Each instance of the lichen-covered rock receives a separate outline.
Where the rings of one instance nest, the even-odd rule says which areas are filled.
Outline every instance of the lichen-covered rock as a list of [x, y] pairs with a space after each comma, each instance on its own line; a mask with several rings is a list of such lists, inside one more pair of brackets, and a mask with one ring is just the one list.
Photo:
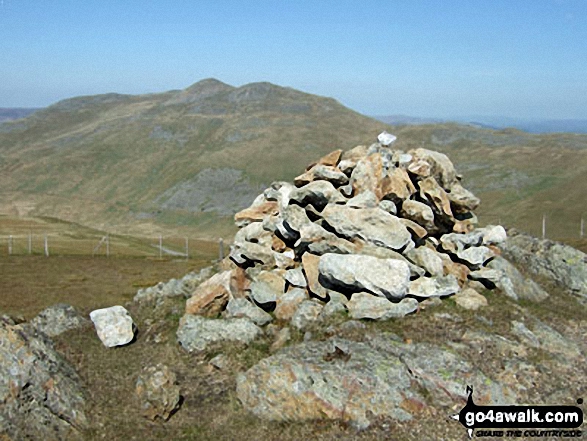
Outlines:
[[406, 262], [393, 259], [380, 259], [376, 257], [354, 254], [345, 255], [339, 254], [326, 254], [320, 257], [319, 269], [320, 277], [335, 290], [355, 292], [366, 291], [382, 297], [398, 300], [404, 297], [407, 291], [410, 275], [410, 270]]
[[409, 251], [406, 255], [414, 264], [421, 267], [432, 276], [443, 276], [443, 263], [442, 259], [439, 255], [439, 253], [427, 247], [419, 247]]
[[303, 300], [299, 305], [297, 309], [293, 315], [291, 319], [291, 325], [295, 328], [299, 330], [304, 330], [313, 323], [317, 321], [324, 306], [318, 302], [314, 300]]
[[520, 299], [538, 302], [545, 300], [549, 295], [541, 286], [531, 279], [524, 277], [516, 267], [502, 257], [499, 256], [488, 263], [487, 267], [479, 271], [472, 278], [483, 281], [488, 280], [503, 291], [503, 293], [514, 300], [520, 300]]
[[178, 385], [175, 373], [168, 367], [162, 364], [154, 366], [150, 366], [143, 369], [136, 382], [135, 391], [142, 414], [148, 419], [153, 420], [160, 418], [166, 421], [179, 406], [180, 398], [180, 389]]
[[90, 318], [94, 324], [98, 336], [104, 345], [108, 347], [121, 346], [130, 343], [134, 338], [135, 326], [131, 317], [127, 310], [121, 306], [117, 305], [112, 307], [95, 310], [90, 313]]
[[179, 342], [183, 348], [190, 352], [201, 352], [206, 350], [209, 346], [225, 342], [230, 342], [248, 344], [261, 335], [262, 331], [259, 327], [246, 318], [226, 319], [210, 319], [199, 316], [185, 314], [181, 319], [177, 332], [177, 337]]
[[409, 294], [422, 298], [439, 297], [445, 297], [457, 293], [460, 288], [456, 277], [452, 275], [437, 277], [422, 277], [410, 282], [408, 290]]
[[79, 329], [89, 324], [89, 321], [78, 312], [73, 306], [66, 304], [59, 304], [49, 307], [42, 311], [34, 318], [30, 322], [36, 329], [50, 337], [56, 336], [73, 329]]
[[140, 303], [155, 301], [160, 301], [168, 297], [176, 297], [181, 296], [190, 297], [198, 286], [204, 281], [210, 278], [213, 274], [213, 267], [209, 266], [197, 272], [192, 272], [179, 279], [171, 279], [167, 282], [161, 282], [154, 286], [139, 289], [133, 300]]
[[88, 426], [84, 394], [80, 380], [74, 369], [60, 356], [44, 333], [37, 333], [33, 327], [27, 324], [15, 325], [0, 319], [0, 436], [7, 435], [8, 439], [19, 440], [32, 439], [30, 440], [44, 439], [49, 440], [82, 439], [81, 432]]
[[265, 311], [244, 298], [237, 299], [230, 299], [226, 307], [226, 318], [246, 318], [250, 320], [258, 326], [263, 326], [272, 321], [272, 316]]

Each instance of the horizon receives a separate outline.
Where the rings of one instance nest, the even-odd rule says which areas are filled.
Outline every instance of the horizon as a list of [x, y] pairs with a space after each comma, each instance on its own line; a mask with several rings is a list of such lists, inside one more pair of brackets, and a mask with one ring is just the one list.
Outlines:
[[146, 5], [133, 0], [122, 4], [113, 1], [76, 3], [71, 1], [38, 3], [6, 0], [0, 6], [0, 36], [6, 49], [0, 53], [0, 108], [44, 107], [66, 98], [107, 93], [142, 94], [182, 89], [204, 78], [215, 78], [235, 86], [264, 81], [313, 94], [335, 98], [344, 105], [365, 115], [404, 115], [427, 118], [452, 119], [459, 115], [482, 115], [521, 119], [587, 119], [587, 88], [582, 77], [587, 68], [587, 51], [583, 42], [587, 36], [587, 4], [579, 0], [551, 0], [512, 2], [501, 0], [484, 5], [455, 0], [438, 6], [420, 0], [408, 3], [369, 1], [357, 5], [352, 2], [301, 2], [286, 5], [266, 0], [244, 5], [233, 0], [193, 3], [185, 1]]

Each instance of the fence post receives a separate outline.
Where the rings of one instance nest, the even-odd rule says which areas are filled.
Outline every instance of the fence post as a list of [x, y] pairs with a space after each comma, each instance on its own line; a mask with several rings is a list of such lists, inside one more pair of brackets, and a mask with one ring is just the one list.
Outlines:
[[162, 235], [160, 235], [159, 238], [159, 259], [162, 259]]
[[8, 251], [9, 255], [12, 255], [13, 241], [13, 237], [11, 234], [9, 237], [8, 247]]
[[189, 260], [189, 241], [188, 237], [185, 237], [185, 252], [186, 260]]
[[107, 233], [106, 238], [106, 256], [108, 259], [109, 255], [109, 236]]
[[49, 253], [48, 238], [46, 234], [44, 237], [44, 248], [45, 256], [48, 257], [49, 257]]
[[582, 216], [580, 226], [580, 238], [583, 238], [584, 236], [584, 220]]
[[546, 235], [546, 217], [543, 213], [542, 224], [542, 238], [545, 239]]
[[224, 258], [224, 249], [223, 240], [221, 237], [219, 240], [219, 261], [222, 261]]
[[28, 240], [28, 254], [31, 255], [32, 253], [32, 233], [29, 233]]

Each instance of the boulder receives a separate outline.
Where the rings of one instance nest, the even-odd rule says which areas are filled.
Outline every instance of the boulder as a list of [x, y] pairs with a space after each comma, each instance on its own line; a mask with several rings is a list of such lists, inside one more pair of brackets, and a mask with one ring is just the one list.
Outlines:
[[422, 277], [410, 282], [409, 286], [408, 293], [419, 298], [442, 297], [448, 296], [457, 293], [460, 289], [456, 276], [451, 275], [438, 277]]
[[299, 306], [303, 301], [308, 300], [308, 295], [304, 289], [299, 288], [295, 288], [285, 293], [277, 300], [277, 304], [274, 312], [275, 316], [278, 320], [290, 320], [296, 312]]
[[181, 318], [177, 333], [177, 338], [182, 347], [189, 352], [200, 352], [204, 351], [213, 345], [229, 342], [234, 343], [249, 344], [263, 333], [259, 327], [246, 318], [226, 319], [211, 319], [200, 316], [186, 314]]
[[409, 200], [405, 200], [402, 205], [402, 209], [401, 212], [402, 216], [406, 218], [415, 222], [429, 231], [434, 231], [434, 215], [431, 208], [427, 205], [417, 201]]
[[71, 365], [64, 360], [45, 333], [38, 333], [34, 327], [25, 323], [16, 325], [7, 320], [0, 320], [0, 437], [5, 436], [7, 440], [48, 440], [81, 439], [81, 432], [88, 426], [85, 397], [80, 378]]
[[240, 266], [260, 264], [266, 267], [271, 267], [275, 265], [275, 259], [271, 248], [266, 246], [251, 242], [241, 242], [232, 244], [229, 258], [235, 263]]
[[323, 308], [322, 304], [315, 300], [303, 300], [299, 305], [297, 309], [293, 315], [291, 319], [291, 326], [299, 330], [305, 330], [315, 322], [317, 321]]
[[261, 271], [252, 282], [250, 288], [250, 296], [255, 303], [262, 308], [271, 310], [274, 309], [277, 298], [281, 296], [285, 289], [285, 280], [283, 277], [286, 272], [268, 271]]
[[487, 299], [482, 295], [473, 289], [467, 288], [460, 292], [455, 295], [454, 298], [456, 304], [465, 309], [470, 310], [476, 310], [480, 308], [488, 305]]
[[90, 313], [90, 318], [94, 324], [98, 336], [102, 342], [107, 347], [112, 347], [125, 345], [131, 342], [134, 338], [135, 330], [135, 326], [131, 317], [126, 309], [121, 306], [117, 305], [111, 307], [95, 310]]
[[450, 219], [454, 219], [450, 204], [450, 201], [446, 192], [436, 181], [433, 177], [429, 177], [419, 182], [420, 196], [423, 200], [427, 200], [432, 208], [435, 215]]
[[[493, 274], [488, 274], [487, 271], [479, 271], [473, 278], [477, 278], [482, 281], [488, 280], [503, 291], [506, 295], [514, 300], [527, 300], [535, 302], [539, 302], [544, 300], [550, 295], [543, 289], [536, 282], [529, 278], [524, 277], [516, 267], [502, 257], [498, 256], [488, 264], [489, 271], [493, 271]], [[478, 273], [481, 277], [476, 277]]]
[[144, 368], [137, 379], [135, 387], [135, 393], [143, 416], [151, 420], [159, 418], [165, 421], [169, 419], [172, 413], [179, 408], [180, 400], [180, 389], [178, 385], [175, 373], [168, 367], [162, 364], [155, 365]]
[[307, 282], [304, 275], [301, 267], [297, 267], [299, 268], [295, 268], [287, 270], [285, 274], [285, 279], [291, 286], [303, 288], [307, 287]]
[[[197, 272], [193, 272], [189, 273], [179, 280], [175, 279], [171, 279], [167, 282], [161, 282], [154, 286], [139, 289], [133, 300], [134, 302], [143, 303], [156, 301], [159, 302], [169, 297], [190, 297], [198, 286], [204, 281], [210, 278], [213, 274], [213, 267], [209, 266]], [[243, 227], [239, 232], [245, 229]]]
[[479, 229], [482, 234], [483, 245], [493, 245], [500, 246], [506, 242], [507, 238], [507, 233], [503, 226], [499, 225], [495, 226], [488, 226], [484, 228]]
[[330, 182], [326, 181], [315, 181], [294, 190], [290, 193], [290, 200], [293, 201], [302, 206], [310, 204], [320, 212], [328, 203], [345, 203], [346, 199], [342, 196]]
[[319, 283], [319, 270], [318, 268], [320, 260], [320, 256], [309, 253], [304, 253], [302, 256], [302, 266], [307, 282], [308, 291], [315, 296], [325, 301], [328, 297], [326, 288]]
[[479, 206], [480, 200], [473, 193], [466, 189], [459, 183], [456, 183], [451, 186], [450, 191], [448, 198], [451, 204], [454, 213], [466, 213], [474, 210]]
[[384, 211], [390, 214], [395, 215], [397, 214], [397, 208], [394, 202], [387, 200], [383, 200], [379, 202], [378, 207]]
[[405, 262], [393, 259], [382, 259], [370, 256], [353, 254], [349, 255], [333, 254], [326, 254], [320, 257], [319, 268], [320, 278], [323, 278], [324, 282], [331, 286], [336, 290], [344, 292], [348, 291], [352, 292], [367, 291], [378, 296], [399, 300], [405, 296], [410, 278], [410, 269]]
[[411, 236], [406, 228], [398, 218], [378, 208], [355, 209], [348, 207], [331, 204], [324, 208], [322, 213], [324, 221], [339, 235], [345, 238], [350, 239], [358, 238], [376, 245], [395, 250], [403, 250], [411, 241]]
[[267, 215], [273, 215], [277, 214], [279, 210], [279, 206], [276, 201], [272, 201], [264, 200], [263, 202], [256, 205], [254, 204], [248, 208], [242, 210], [234, 215], [234, 219], [237, 226], [245, 226], [253, 222], [257, 222], [262, 221], [263, 217]]
[[469, 268], [474, 269], [478, 268], [484, 265], [487, 261], [495, 256], [495, 254], [490, 248], [483, 246], [479, 246], [477, 247], [472, 247], [462, 250], [455, 252], [458, 259], [465, 263]]
[[55, 337], [67, 331], [84, 327], [90, 322], [78, 312], [73, 306], [66, 304], [58, 304], [49, 307], [42, 311], [34, 318], [30, 322], [33, 327], [50, 337]]
[[209, 317], [215, 317], [223, 310], [231, 297], [231, 271], [225, 271], [216, 274], [206, 281], [201, 284], [187, 301], [185, 311], [188, 314], [194, 314], [203, 315]]
[[299, 255], [307, 251], [319, 255], [329, 252], [334, 252], [346, 254], [354, 252], [356, 248], [353, 243], [334, 234], [328, 231], [316, 223], [310, 223], [303, 226], [300, 230], [300, 237], [294, 245], [298, 254]]
[[230, 299], [226, 308], [226, 318], [246, 318], [259, 326], [263, 326], [272, 321], [272, 316], [243, 297], [238, 299]]
[[326, 166], [330, 166], [334, 167], [337, 166], [341, 158], [343, 150], [342, 152], [341, 148], [331, 152], [318, 160], [318, 164], [321, 164]]
[[365, 319], [386, 320], [392, 318], [400, 318], [410, 313], [415, 312], [418, 308], [418, 301], [412, 298], [406, 298], [397, 303], [393, 303], [385, 298], [375, 296], [369, 293], [360, 293], [353, 294], [347, 304], [349, 315], [354, 319]]
[[381, 199], [390, 200], [397, 204], [411, 197], [416, 191], [416, 189], [411, 181], [407, 172], [401, 168], [393, 168], [380, 179], [380, 189]]
[[[413, 156], [413, 163], [417, 164], [421, 161], [427, 163], [430, 168], [429, 172], [423, 176], [431, 176], [445, 189], [450, 190], [454, 185], [458, 183], [457, 175], [454, 166], [450, 160], [445, 154], [421, 148], [420, 148], [407, 152]], [[415, 164], [413, 169], [419, 169]], [[421, 170], [422, 165], [418, 166]]]
[[443, 267], [443, 263], [442, 259], [439, 255], [439, 253], [425, 246], [423, 246], [410, 250], [405, 256], [415, 264], [423, 268], [430, 276], [441, 276], [444, 274]]
[[352, 208], [372, 208], [377, 207], [379, 202], [377, 198], [373, 192], [369, 190], [365, 190], [349, 200], [346, 205]]
[[380, 201], [381, 197], [380, 181], [381, 182], [383, 164], [381, 155], [379, 153], [375, 153], [358, 160], [355, 167], [352, 172], [350, 182], [355, 196], [365, 191], [371, 191]]

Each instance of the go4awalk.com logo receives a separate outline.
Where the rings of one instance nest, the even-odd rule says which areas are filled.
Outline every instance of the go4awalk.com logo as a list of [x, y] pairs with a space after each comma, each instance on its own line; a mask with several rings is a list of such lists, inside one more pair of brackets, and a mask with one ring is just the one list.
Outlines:
[[[511, 405], [479, 406], [474, 403], [472, 395], [473, 391], [472, 387], [467, 386], [467, 393], [468, 397], [466, 406], [457, 414], [450, 417], [458, 421], [466, 428], [470, 439], [474, 433], [476, 437], [509, 437], [513, 438], [520, 437], [528, 438], [551, 437], [560, 437], [569, 438], [582, 436], [582, 431], [578, 429], [583, 424], [583, 412], [579, 407], [559, 405], [551, 406], [523, 406]], [[582, 404], [584, 400], [578, 399], [577, 404]]]

